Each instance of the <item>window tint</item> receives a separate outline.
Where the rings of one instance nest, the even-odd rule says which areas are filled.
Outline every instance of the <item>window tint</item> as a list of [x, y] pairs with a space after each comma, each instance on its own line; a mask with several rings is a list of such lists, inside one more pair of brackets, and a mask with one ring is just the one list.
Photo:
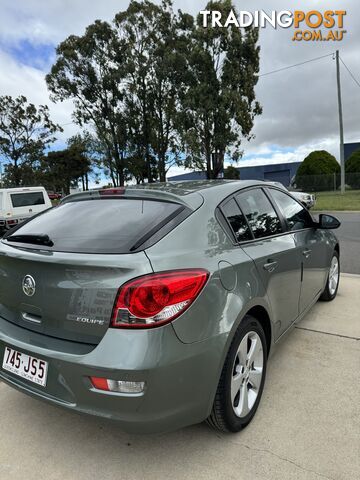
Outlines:
[[42, 192], [29, 192], [25, 193], [20, 193], [12, 194], [10, 195], [11, 199], [12, 205], [14, 208], [19, 207], [24, 207], [28, 206], [41, 205], [45, 204], [45, 201]]
[[141, 239], [147, 237], [152, 231], [156, 231], [175, 215], [185, 209], [179, 204], [155, 201], [123, 198], [124, 199], [106, 199], [86, 200], [75, 202], [69, 202], [49, 210], [31, 220], [16, 230], [12, 235], [48, 235], [54, 246], [45, 248], [56, 251], [82, 253], [127, 253]]
[[253, 189], [240, 193], [236, 197], [244, 214], [245, 214], [255, 238], [259, 238], [281, 233], [282, 229], [280, 221], [269, 200], [261, 189]]
[[271, 194], [282, 213], [286, 219], [290, 230], [297, 230], [313, 226], [312, 225], [311, 217], [308, 211], [292, 198], [285, 193], [271, 188]]
[[222, 206], [222, 210], [224, 214], [231, 226], [236, 238], [238, 242], [252, 239], [251, 233], [247, 223], [244, 217], [234, 199], [233, 198], [226, 203], [226, 204]]

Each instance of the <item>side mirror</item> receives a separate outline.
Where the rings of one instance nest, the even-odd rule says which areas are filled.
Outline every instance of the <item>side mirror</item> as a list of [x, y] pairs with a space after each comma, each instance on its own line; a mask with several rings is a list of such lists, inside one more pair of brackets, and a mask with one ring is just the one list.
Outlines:
[[341, 224], [339, 220], [333, 216], [332, 215], [324, 214], [320, 214], [319, 217], [319, 228], [322, 229], [335, 229], [339, 228]]

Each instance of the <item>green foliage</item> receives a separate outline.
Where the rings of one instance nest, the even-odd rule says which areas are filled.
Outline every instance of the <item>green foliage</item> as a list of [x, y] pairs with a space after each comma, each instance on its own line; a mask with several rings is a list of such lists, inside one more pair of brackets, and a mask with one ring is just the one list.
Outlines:
[[333, 155], [328, 152], [324, 150], [314, 151], [307, 156], [299, 167], [297, 173], [299, 176], [308, 175], [312, 175], [329, 174], [336, 173], [340, 172], [340, 166]]
[[[167, 0], [163, 0], [161, 5], [156, 5], [147, 0], [141, 2], [131, 1], [127, 10], [116, 15], [115, 20], [116, 36], [125, 43], [127, 49], [128, 87], [124, 97], [125, 113], [128, 125], [128, 135], [130, 146], [129, 171], [133, 170], [132, 165], [136, 166], [135, 171], [139, 172], [145, 168], [150, 182], [154, 177], [152, 166], [155, 157], [160, 181], [165, 181], [166, 171], [172, 163], [178, 149], [176, 128], [179, 93], [182, 87], [185, 68], [185, 50], [181, 51], [183, 21], [182, 13], [174, 14], [172, 8], [172, 3]], [[141, 158], [146, 164], [141, 166]]]
[[239, 180], [240, 178], [240, 173], [238, 169], [233, 166], [228, 166], [224, 171], [224, 178], [227, 179], [234, 179]]
[[[340, 173], [340, 166], [333, 155], [324, 150], [311, 152], [304, 160], [298, 168], [296, 176], [296, 183], [297, 187], [307, 191], [324, 190], [330, 190], [334, 188], [334, 174]], [[335, 186], [338, 187], [339, 176], [335, 175]]]
[[5, 173], [4, 184], [11, 186], [17, 186], [31, 184], [36, 181], [35, 177], [32, 171], [36, 166], [43, 155], [45, 148], [55, 140], [55, 133], [62, 130], [61, 127], [53, 123], [50, 118], [48, 106], [40, 105], [37, 109], [32, 103], [28, 103], [26, 97], [22, 96], [15, 98], [8, 96], [0, 96], [0, 153], [9, 162], [5, 169]]
[[85, 131], [84, 133], [75, 135], [68, 140], [69, 151], [77, 160], [73, 164], [73, 170], [71, 173], [75, 179], [77, 174], [82, 183], [82, 189], [84, 191], [89, 189], [89, 176], [93, 171], [93, 166], [96, 160], [96, 153], [94, 149], [94, 140], [90, 133]]
[[67, 195], [70, 191], [70, 186], [77, 184], [78, 178], [83, 178], [90, 172], [90, 160], [85, 156], [83, 146], [74, 140], [67, 149], [59, 151], [54, 151], [50, 152], [42, 159], [41, 168], [42, 183], [47, 189], [55, 191], [61, 191]]
[[63, 101], [67, 99], [72, 99], [74, 103], [74, 117], [79, 125], [92, 124], [101, 145], [107, 157], [109, 170], [114, 179], [119, 178], [119, 184], [124, 185], [125, 173], [126, 128], [122, 108], [122, 102], [124, 94], [124, 80], [127, 70], [126, 44], [117, 38], [114, 29], [108, 23], [97, 20], [94, 24], [88, 26], [84, 35], [80, 37], [71, 35], [57, 47], [57, 59], [50, 72], [46, 77], [47, 84], [54, 101]]
[[[226, 153], [236, 160], [242, 155], [240, 147], [242, 138], [250, 139], [255, 116], [261, 114], [261, 108], [255, 97], [255, 86], [258, 80], [259, 62], [258, 30], [250, 27], [243, 30], [233, 25], [228, 28], [212, 27], [202, 27], [202, 17], [199, 15], [191, 37], [188, 65], [189, 86], [183, 100], [183, 128], [182, 137], [188, 154], [187, 165], [205, 169], [209, 178], [216, 178], [223, 167], [224, 157]], [[223, 18], [228, 16], [231, 10], [236, 11], [231, 0], [212, 1], [207, 4], [206, 10], [219, 10]]]
[[351, 188], [356, 189], [360, 189], [360, 149], [352, 153], [345, 163], [346, 180], [346, 184], [350, 185]]
[[[56, 61], [46, 79], [53, 101], [73, 100], [75, 109], [74, 117], [79, 125], [93, 125], [96, 134], [98, 157], [113, 183], [122, 185], [127, 178], [134, 177], [137, 182], [164, 180], [169, 167], [175, 163], [206, 169], [208, 178], [215, 178], [222, 169], [225, 154], [229, 154], [236, 161], [241, 155], [240, 144], [242, 138], [250, 139], [255, 115], [261, 114], [261, 109], [255, 98], [254, 88], [258, 80], [259, 63], [258, 30], [249, 27], [244, 31], [233, 26], [226, 28], [202, 28], [200, 18], [195, 22], [193, 17], [180, 11], [174, 13], [171, 0], [164, 0], [158, 5], [149, 0], [139, 1], [131, 0], [127, 10], [118, 13], [112, 23], [98, 21], [87, 27], [84, 36], [70, 36], [58, 46]], [[209, 3], [207, 8], [228, 13], [233, 7], [230, 0]], [[180, 160], [181, 150], [186, 150], [187, 156], [185, 161]]]

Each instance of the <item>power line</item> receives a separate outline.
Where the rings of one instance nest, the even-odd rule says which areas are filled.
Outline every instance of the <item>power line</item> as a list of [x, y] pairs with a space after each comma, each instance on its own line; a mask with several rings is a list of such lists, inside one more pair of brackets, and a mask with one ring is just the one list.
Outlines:
[[360, 87], [360, 83], [355, 77], [345, 63], [342, 59], [343, 58], [339, 57], [340, 59], [340, 60], [350, 75], [351, 77], [357, 85], [358, 86]]
[[259, 75], [259, 77], [267, 76], [273, 74], [292, 68], [296, 67], [312, 62], [317, 61], [324, 58], [328, 57], [333, 56], [333, 53], [332, 53], [325, 55], [321, 56], [311, 59], [295, 64], [284, 67], [268, 72]]

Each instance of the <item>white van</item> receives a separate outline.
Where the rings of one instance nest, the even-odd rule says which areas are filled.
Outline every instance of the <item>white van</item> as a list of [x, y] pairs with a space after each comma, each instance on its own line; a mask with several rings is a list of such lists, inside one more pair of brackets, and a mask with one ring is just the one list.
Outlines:
[[52, 204], [44, 187], [19, 187], [15, 188], [10, 188], [0, 189], [0, 231], [5, 230], [14, 226], [26, 219], [51, 207]]

